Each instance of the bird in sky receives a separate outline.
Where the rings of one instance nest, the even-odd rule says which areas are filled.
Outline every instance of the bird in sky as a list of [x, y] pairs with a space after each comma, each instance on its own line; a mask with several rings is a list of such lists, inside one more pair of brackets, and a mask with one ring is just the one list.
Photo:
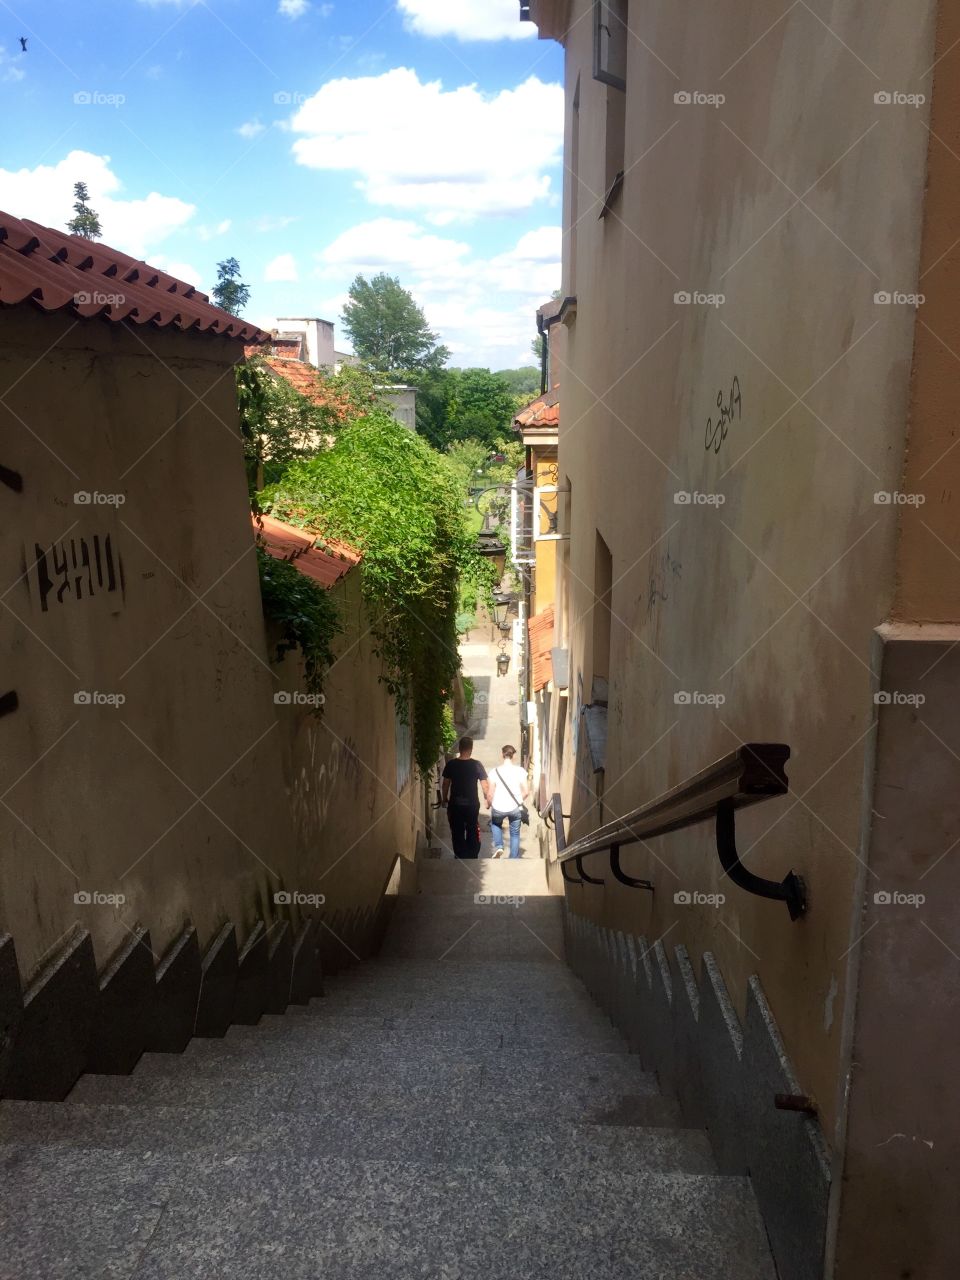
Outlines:
[[21, 47], [21, 51], [26, 53], [27, 49], [27, 37], [19, 37]]

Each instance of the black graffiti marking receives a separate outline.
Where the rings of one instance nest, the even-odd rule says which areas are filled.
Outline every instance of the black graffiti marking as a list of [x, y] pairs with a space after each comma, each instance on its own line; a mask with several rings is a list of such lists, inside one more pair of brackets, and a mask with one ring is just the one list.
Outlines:
[[68, 542], [52, 543], [45, 547], [35, 542], [35, 563], [41, 610], [45, 612], [49, 611], [51, 593], [55, 592], [56, 601], [62, 605], [66, 597], [71, 596], [78, 601], [85, 598], [91, 598], [100, 591], [113, 592], [117, 590], [117, 579], [111, 535], [92, 535], [93, 556], [86, 537], [70, 538]]
[[705, 433], [705, 451], [713, 450], [715, 454], [719, 452], [727, 437], [730, 425], [735, 417], [739, 421], [742, 417], [742, 405], [740, 385], [738, 376], [734, 374], [729, 397], [729, 401], [725, 403], [723, 390], [718, 391], [716, 401], [718, 415], [715, 422], [712, 415], [707, 419]]
[[681, 580], [682, 570], [682, 563], [671, 556], [668, 550], [662, 554], [654, 564], [650, 574], [647, 598], [647, 612], [649, 616], [660, 602], [666, 602], [669, 598], [669, 590], [673, 582]]
[[16, 691], [12, 690], [0, 695], [0, 717], [14, 712], [18, 709], [19, 701]]

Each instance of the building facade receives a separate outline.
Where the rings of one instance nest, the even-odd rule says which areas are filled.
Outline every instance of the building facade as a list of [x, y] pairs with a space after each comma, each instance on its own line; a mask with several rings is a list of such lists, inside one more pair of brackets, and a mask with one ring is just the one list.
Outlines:
[[[797, 1174], [760, 1197], [783, 1276], [952, 1275], [960, 1260], [946, 1189], [960, 1121], [945, 1082], [960, 1069], [960, 1049], [940, 1033], [959, 1013], [957, 912], [960, 671], [960, 515], [956, 506], [960, 256], [953, 213], [959, 180], [960, 15], [944, 4], [788, 8], [775, 14], [730, 0], [707, 10], [623, 0], [530, 0], [529, 18], [565, 47], [564, 320], [549, 330], [559, 366], [561, 507], [555, 645], [569, 654], [569, 694], [549, 711], [558, 792], [575, 837], [664, 793], [745, 742], [787, 743], [790, 795], [740, 818], [741, 854], [754, 872], [778, 880], [794, 868], [808, 884], [808, 912], [791, 922], [781, 906], [737, 890], [724, 875], [709, 824], [622, 849], [626, 872], [655, 882], [654, 894], [637, 894], [616, 881], [565, 886], [572, 911], [662, 948], [667, 988], [682, 992], [685, 973], [728, 994], [733, 1038], [748, 1034], [756, 992], [768, 1002], [789, 1067], [817, 1117], [781, 1120], [782, 1164]], [[740, 1129], [759, 1122], [761, 1079], [742, 1078], [738, 1087], [754, 1094]], [[814, 1155], [793, 1161], [794, 1125], [807, 1125]], [[718, 1133], [735, 1100], [718, 1095], [710, 1122]]]

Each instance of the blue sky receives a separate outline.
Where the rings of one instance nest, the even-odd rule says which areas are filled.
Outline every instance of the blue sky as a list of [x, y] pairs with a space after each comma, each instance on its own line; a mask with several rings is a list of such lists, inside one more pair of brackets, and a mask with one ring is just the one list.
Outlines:
[[0, 5], [5, 18], [0, 48], [0, 103], [17, 128], [8, 130], [0, 163], [0, 208], [60, 227], [70, 215], [73, 181], [86, 180], [107, 242], [210, 290], [218, 259], [235, 255], [253, 292], [246, 315], [266, 326], [282, 315], [318, 315], [337, 322], [351, 278], [385, 269], [411, 288], [458, 363], [504, 367], [527, 362], [535, 308], [559, 283], [563, 54], [519, 21], [517, 0], [148, 0], [22, 3]]

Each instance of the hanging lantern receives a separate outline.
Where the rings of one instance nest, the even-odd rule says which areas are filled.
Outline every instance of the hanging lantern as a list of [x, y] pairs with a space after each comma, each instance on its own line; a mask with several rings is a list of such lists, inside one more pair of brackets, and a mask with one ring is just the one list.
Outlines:
[[510, 664], [510, 655], [502, 648], [496, 659], [498, 677], [506, 676], [508, 672]]

